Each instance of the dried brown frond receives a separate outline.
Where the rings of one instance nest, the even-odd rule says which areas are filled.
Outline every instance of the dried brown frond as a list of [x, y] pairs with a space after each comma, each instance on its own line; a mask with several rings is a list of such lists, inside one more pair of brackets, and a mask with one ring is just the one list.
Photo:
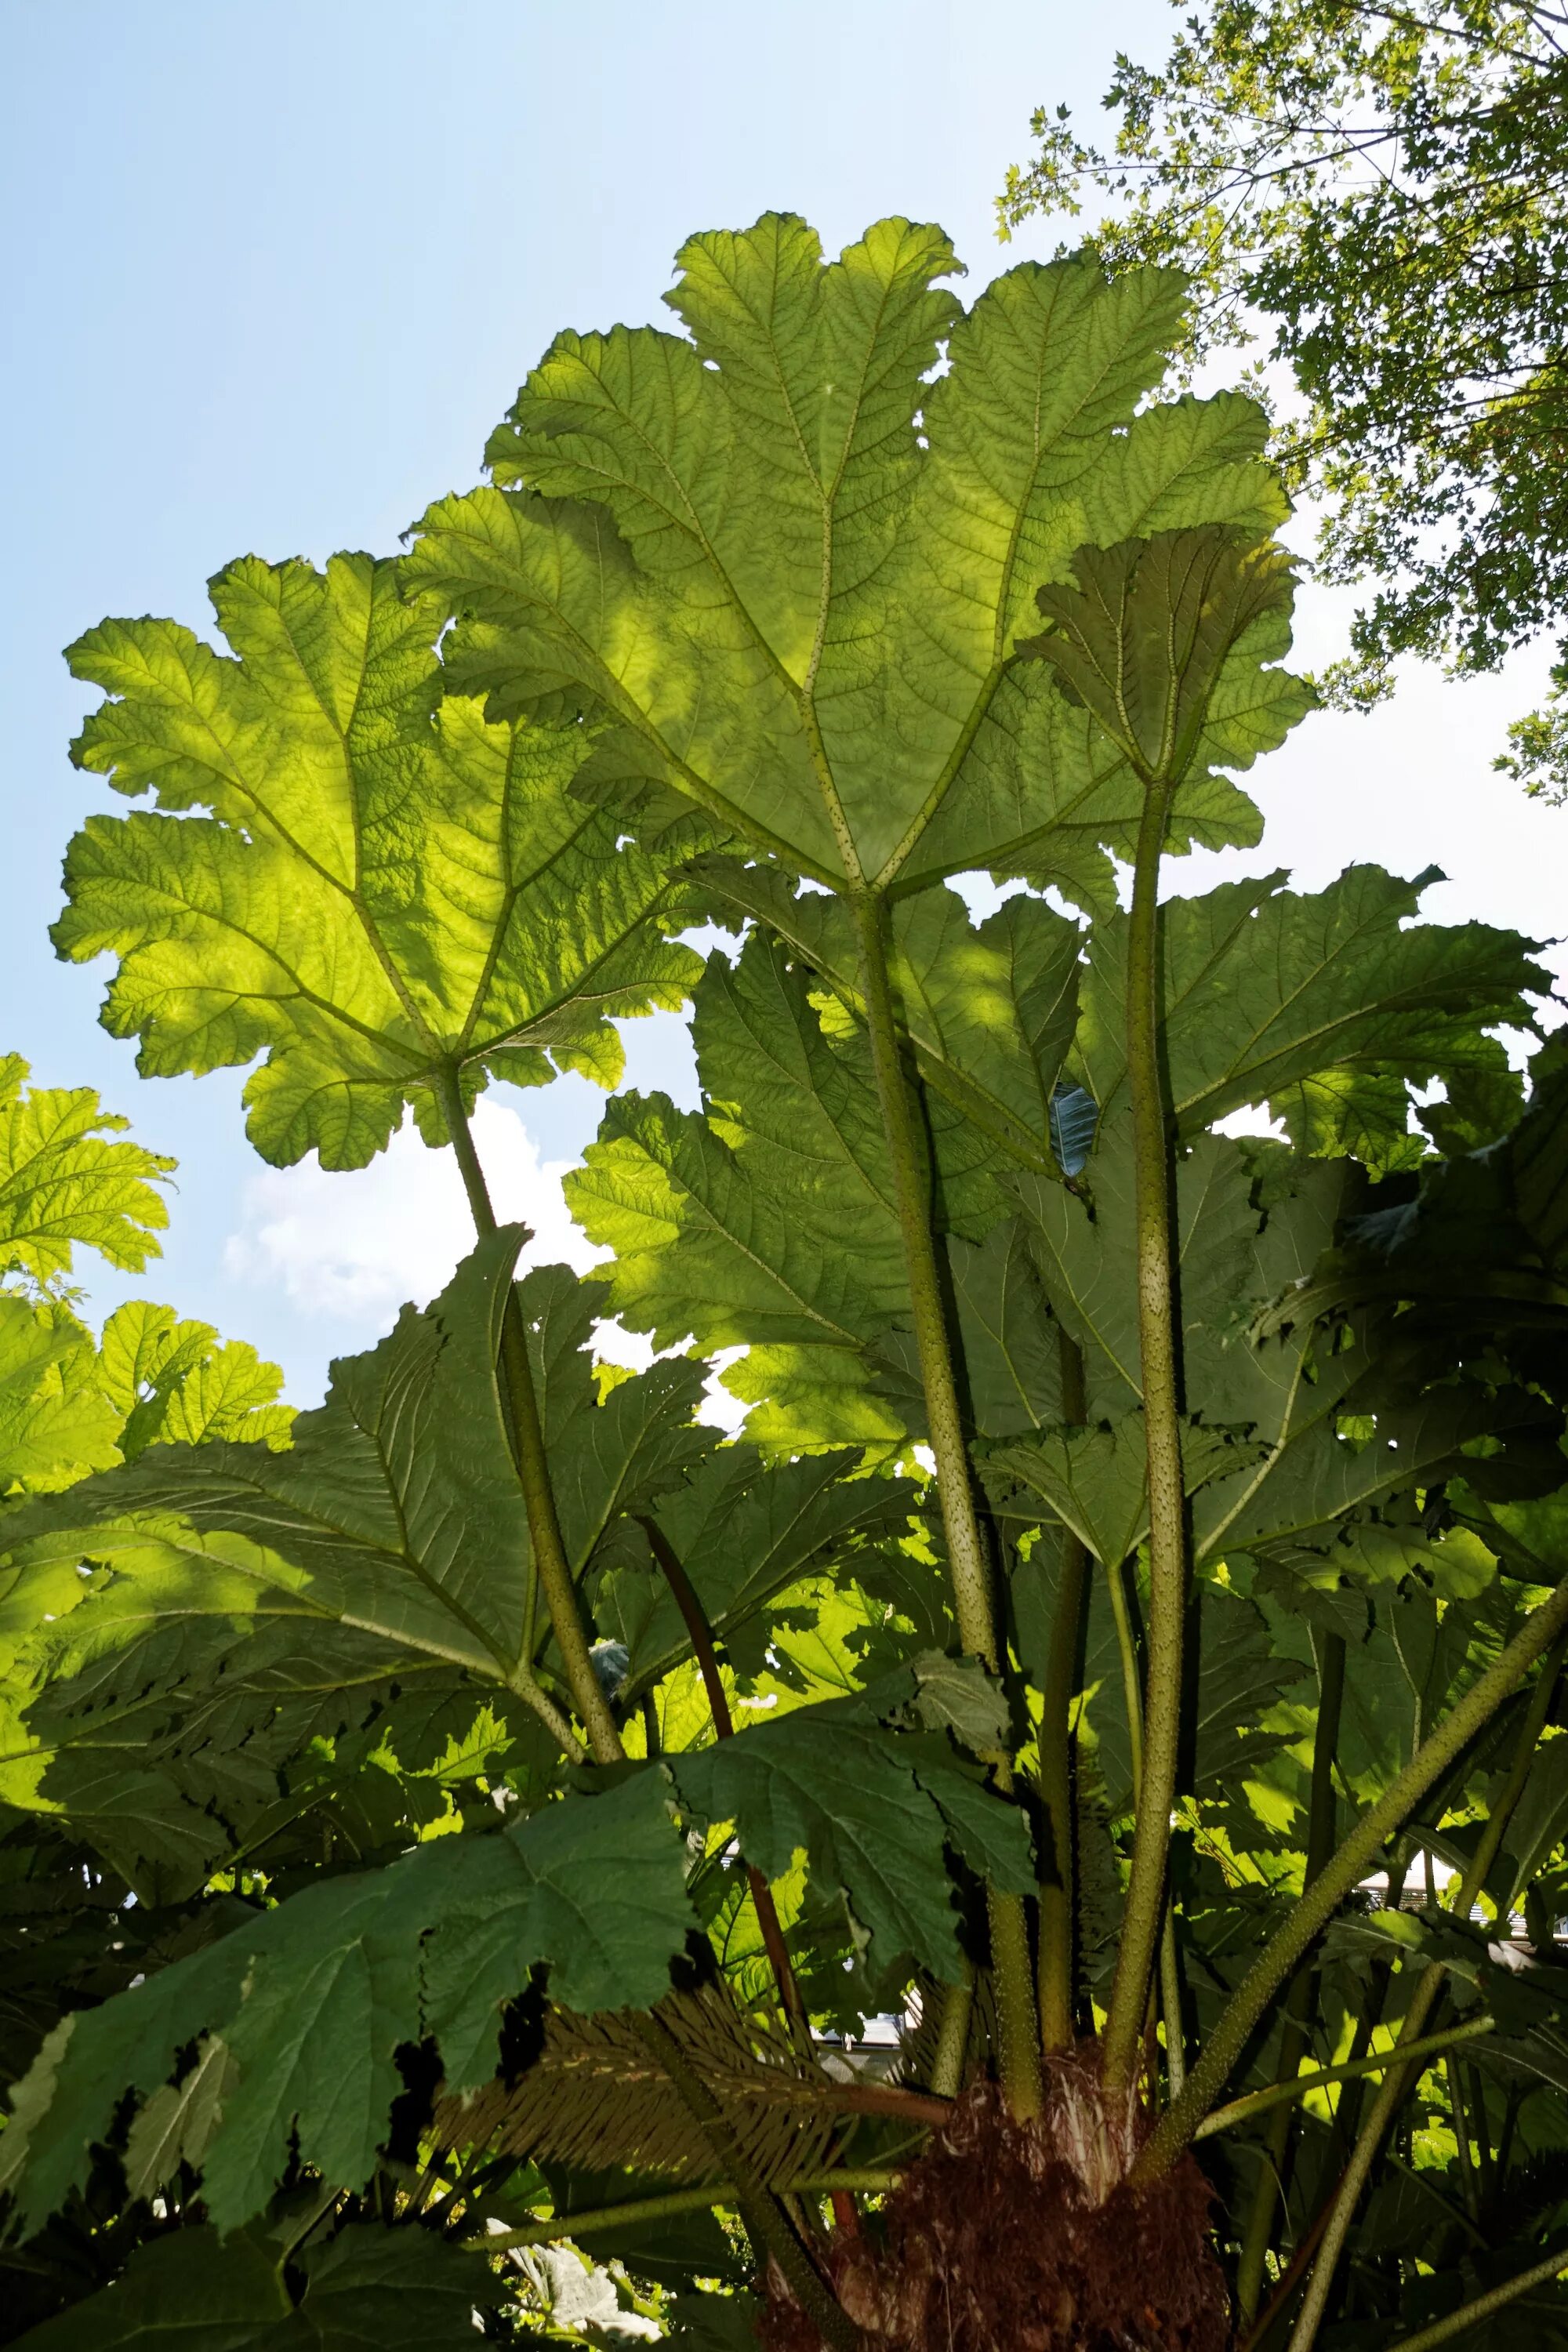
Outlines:
[[[538, 2052], [510, 2083], [500, 2079], [467, 2099], [448, 2095], [437, 2103], [433, 2129], [438, 2143], [580, 2165], [599, 2170], [616, 2165], [695, 2185], [721, 2178], [711, 2148], [680, 2097], [622, 2015], [586, 2017], [549, 2007]], [[738, 2013], [721, 1990], [671, 1993], [656, 2010], [700, 2079], [720, 2101], [748, 2160], [762, 2179], [776, 2187], [822, 2168], [840, 2127], [841, 2093], [826, 2075], [801, 2056], [782, 2034]]]

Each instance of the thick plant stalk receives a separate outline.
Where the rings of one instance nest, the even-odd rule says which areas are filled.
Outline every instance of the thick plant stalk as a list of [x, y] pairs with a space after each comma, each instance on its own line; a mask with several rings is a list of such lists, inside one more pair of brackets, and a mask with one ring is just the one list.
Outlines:
[[660, 2066], [699, 2126], [735, 2193], [735, 2203], [760, 2259], [764, 2249], [771, 2255], [795, 2297], [833, 2352], [861, 2352], [862, 2336], [826, 2286], [776, 2195], [767, 2188], [746, 2158], [720, 2103], [687, 2063], [678, 2043], [659, 2018], [648, 2012], [627, 2011], [629, 2024]]
[[[733, 1723], [707, 1616], [679, 1558], [654, 1519], [640, 1515], [639, 1522], [679, 1611], [697, 1657], [717, 1738], [724, 1740], [733, 1736]], [[746, 1864], [748, 1885], [786, 2022], [796, 2043], [810, 2051], [810, 2030], [771, 1887], [761, 1870]]]
[[[534, 1572], [542, 1591], [569, 1688], [596, 1762], [606, 1764], [623, 1760], [624, 1749], [608, 1704], [595, 1673], [559, 1524], [524, 1328], [514, 1295], [509, 1294], [502, 1327], [501, 1361], [511, 1414], [519, 1481], [522, 1491], [533, 1555]], [[482, 1238], [497, 1230], [497, 1222], [455, 1075], [444, 1075], [437, 1095], [460, 1170], [477, 1234]]]
[[957, 2098], [963, 2087], [963, 2070], [973, 2009], [975, 1986], [973, 1969], [965, 1962], [963, 1981], [946, 1989], [940, 2020], [937, 2049], [931, 2071], [930, 2088], [934, 2095], [949, 2100]]
[[1387, 2352], [1436, 2352], [1436, 2347], [1461, 2334], [1535, 2287], [1549, 2283], [1568, 2273], [1568, 2244], [1510, 2281], [1476, 2297], [1437, 2321], [1410, 2336], [1396, 2338], [1387, 2347]]
[[1065, 1529], [1062, 1536], [1061, 1573], [1042, 1694], [1038, 1785], [1050, 1843], [1049, 1874], [1038, 1880], [1038, 2000], [1042, 2042], [1047, 2052], [1065, 2050], [1073, 2043], [1074, 1838], [1070, 1708], [1074, 1693], [1078, 1643], [1089, 1572], [1089, 1553], [1080, 1540]]
[[1170, 805], [1170, 787], [1147, 782], [1136, 856], [1127, 950], [1127, 1062], [1133, 1135], [1137, 1295], [1150, 1517], [1150, 1606], [1142, 1771], [1139, 1777], [1132, 1863], [1105, 2037], [1104, 2071], [1111, 2087], [1125, 2084], [1133, 2068], [1163, 1925], [1171, 1815], [1177, 1779], [1182, 1682], [1183, 1626], [1189, 1585], [1180, 1423], [1169, 1125], [1159, 1059], [1161, 1001], [1158, 898], [1160, 865]]
[[[1320, 1696], [1314, 1746], [1303, 1887], [1310, 1886], [1330, 1859], [1334, 1843], [1337, 1810], [1333, 1781], [1344, 1686], [1346, 1647], [1344, 1637], [1330, 1633], [1324, 1637], [1319, 1669]], [[1289, 2193], [1291, 2136], [1296, 2117], [1293, 2105], [1282, 2105], [1265, 2142], [1266, 2155], [1254, 2192], [1237, 2271], [1237, 2301], [1242, 2324], [1249, 2326], [1258, 2310], [1278, 2196]], [[1298, 1970], [1288, 1993], [1278, 2070], [1281, 2083], [1294, 2084], [1309, 2045], [1315, 1973], [1309, 1964]]]
[[[723, 2202], [722, 2193], [709, 2186], [660, 2193], [612, 2205], [561, 2214], [511, 2231], [469, 2239], [465, 2245], [487, 2256], [515, 2248], [541, 2245], [637, 2223], [705, 2210]], [[886, 2168], [844, 2168], [794, 2181], [792, 2195], [833, 2195], [843, 2192], [886, 2193], [898, 2184], [899, 2171]]]
[[1319, 2089], [1383, 2073], [1411, 2059], [1444, 2053], [1467, 2042], [1489, 2035], [1496, 2031], [1496, 2020], [1488, 2015], [1422, 2038], [1419, 2042], [1348, 2059], [1289, 2079], [1284, 2078], [1214, 2110], [1194, 2134], [1195, 2143], [1217, 2135], [1269, 2109], [1293, 2104]]
[[[1071, 1705], [1076, 1685], [1079, 1646], [1090, 1559], [1083, 1542], [1064, 1528], [1061, 1538], [1060, 1577], [1042, 1691], [1038, 1784], [1051, 1845], [1051, 1876], [1039, 1879], [1037, 1990], [1042, 2043], [1047, 2053], [1069, 2048], [1074, 2041], [1073, 1972], [1075, 1889]], [[1058, 1334], [1064, 1422], [1078, 1427], [1088, 1418], [1083, 1359], [1078, 1347], [1064, 1330]]]
[[[1120, 1566], [1108, 1571], [1108, 1590], [1116, 1631], [1129, 1733], [1129, 1748], [1134, 1790], [1142, 1785], [1144, 1750], [1143, 1706], [1138, 1672], [1136, 1643], [1127, 1598], [1124, 1570]], [[1179, 2096], [1184, 2085], [1185, 2071], [1181, 2027], [1180, 1984], [1173, 1921], [1169, 1903], [1163, 1904], [1158, 1970], [1159, 2003], [1165, 2025], [1169, 2086], [1172, 2098]], [[1153, 2017], [1155, 1988], [1152, 1982], [1145, 2002], [1145, 2034]]]
[[[1310, 2352], [1317, 2338], [1343, 2248], [1360, 2199], [1388, 2128], [1417, 2077], [1409, 2060], [1409, 2047], [1420, 2038], [1447, 1979], [1442, 1965], [1433, 1962], [1424, 1970], [1414, 1990], [1397, 2044], [1405, 2063], [1390, 2071], [1360, 2131], [1338, 2189], [1289, 2343], [1289, 2352]], [[1491, 1868], [1523, 1787], [1550, 1707], [1564, 1650], [1559, 1638], [1531, 1695], [1507, 1778], [1475, 1852], [1460, 1879], [1453, 1907], [1466, 1916]], [[1568, 1593], [1567, 1581], [1530, 1622], [1534, 1625]]]
[[[910, 1084], [900, 1047], [888, 965], [882, 902], [865, 892], [854, 898], [869, 1039], [884, 1135], [891, 1166], [921, 1380], [960, 1637], [963, 1649], [995, 1673], [1002, 1664], [987, 1563], [976, 1511], [932, 1237], [927, 1171], [917, 1140]], [[1038, 2113], [1043, 2095], [1029, 1933], [1022, 1898], [987, 1886], [987, 1901], [997, 2002], [999, 2074], [1014, 2116], [1023, 2120]], [[1011, 1763], [1003, 1756], [994, 1764], [998, 1786], [1011, 1792]]]
[[1379, 1801], [1370, 1808], [1302, 1898], [1286, 1925], [1272, 1937], [1225, 2009], [1189, 2076], [1185, 2091], [1164, 2116], [1141, 2153], [1131, 2177], [1136, 2181], [1155, 2179], [1175, 2160], [1216, 2098], [1268, 2002], [1350, 1891], [1369, 1871], [1388, 1840], [1500, 1707], [1542, 1654], [1568, 1629], [1568, 1582], [1566, 1578], [1425, 1742]]

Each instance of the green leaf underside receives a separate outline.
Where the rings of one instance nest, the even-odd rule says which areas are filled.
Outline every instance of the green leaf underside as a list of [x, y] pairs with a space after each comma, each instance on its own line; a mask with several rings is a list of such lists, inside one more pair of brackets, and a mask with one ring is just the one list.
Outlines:
[[[772, 1409], [750, 1427], [776, 1444], [831, 1398], [838, 1442], [885, 1440], [898, 1432], [872, 1394], [860, 1351], [908, 1310], [903, 1255], [888, 1153], [876, 1112], [864, 1038], [825, 1036], [801, 976], [763, 934], [752, 935], [734, 969], [716, 955], [697, 993], [694, 1036], [707, 1115], [678, 1112], [663, 1097], [615, 1098], [583, 1168], [565, 1180], [569, 1205], [592, 1239], [616, 1251], [608, 1286], [613, 1311], [666, 1348], [690, 1338], [700, 1350], [749, 1344], [752, 1359], [726, 1378], [738, 1395], [767, 1394]], [[957, 1229], [984, 1232], [1003, 1206], [994, 1184], [997, 1148], [940, 1102], [932, 1116], [944, 1217]]]
[[[481, 1245], [427, 1310], [406, 1309], [392, 1335], [366, 1356], [339, 1360], [326, 1404], [297, 1419], [288, 1451], [258, 1442], [149, 1445], [131, 1463], [7, 1514], [0, 1538], [16, 1638], [8, 1647], [10, 1730], [0, 1760], [0, 1790], [17, 1805], [68, 1808], [132, 1865], [138, 1852], [195, 1878], [279, 1797], [275, 1771], [301, 1743], [362, 1712], [391, 1684], [507, 1693], [524, 1668], [531, 1546], [495, 1374], [500, 1316], [521, 1229], [509, 1228]], [[712, 1450], [716, 1433], [692, 1425], [701, 1368], [684, 1362], [658, 1364], [597, 1401], [586, 1342], [599, 1293], [558, 1266], [531, 1273], [517, 1293], [538, 1377], [568, 1551], [576, 1572], [614, 1559], [629, 1514], [647, 1509]], [[111, 1571], [84, 1581], [83, 1559]]]
[[[894, 992], [923, 1080], [1022, 1164], [1055, 1168], [1050, 1129], [1050, 1101], [1074, 1034], [1082, 939], [1078, 927], [1035, 898], [1015, 897], [977, 928], [957, 893], [939, 888], [893, 901], [889, 963]], [[702, 887], [721, 911], [755, 919], [787, 943], [853, 1017], [864, 1019], [858, 944], [850, 912], [832, 896], [793, 893], [783, 877], [770, 868], [710, 861], [700, 872]]]
[[44, 1285], [72, 1271], [76, 1245], [90, 1245], [116, 1267], [137, 1272], [160, 1253], [158, 1235], [168, 1223], [167, 1206], [158, 1188], [176, 1163], [125, 1138], [126, 1119], [102, 1110], [92, 1089], [25, 1087], [29, 1066], [16, 1055], [0, 1055], [0, 1270]]
[[1085, 546], [1073, 557], [1073, 584], [1047, 583], [1037, 592], [1037, 604], [1051, 626], [1045, 635], [1020, 645], [1056, 671], [1072, 701], [1085, 709], [1140, 776], [1172, 789], [1184, 782], [1196, 756], [1234, 654], [1251, 638], [1276, 651], [1292, 598], [1292, 561], [1281, 550], [1256, 545], [1256, 533], [1216, 529], [1207, 516], [1202, 527], [1124, 539], [1111, 548]]
[[84, 2174], [125, 2090], [156, 2093], [184, 2046], [203, 2031], [221, 2035], [236, 2071], [204, 2168], [204, 2199], [216, 2226], [231, 2230], [262, 2209], [288, 2161], [292, 2131], [303, 2158], [347, 2187], [367, 2179], [402, 2082], [395, 2059], [399, 2044], [434, 2035], [453, 2089], [477, 2085], [493, 2072], [503, 2005], [526, 1989], [531, 1968], [549, 1963], [554, 1996], [582, 2012], [651, 2004], [668, 1987], [668, 1969], [692, 1926], [679, 1846], [658, 1775], [645, 1773], [603, 1797], [572, 1799], [486, 1838], [440, 1839], [376, 1873], [322, 1883], [98, 2009], [64, 2021], [16, 2091], [3, 2168], [28, 2226], [37, 2227]]
[[[1507, 1076], [1507, 1054], [1489, 1028], [1534, 1023], [1526, 992], [1550, 993], [1551, 976], [1530, 958], [1534, 942], [1485, 926], [1409, 923], [1430, 873], [1407, 883], [1374, 866], [1351, 866], [1323, 892], [1305, 896], [1282, 889], [1283, 874], [1220, 887], [1198, 898], [1171, 898], [1163, 908], [1165, 1009], [1162, 1032], [1172, 1111], [1179, 1133], [1192, 1134], [1245, 1105], [1266, 1105], [1285, 1121], [1297, 1146], [1396, 1161], [1424, 1143], [1410, 1135], [1405, 1083], [1441, 1079], [1451, 1093], [1477, 1076]], [[1126, 1101], [1125, 918], [1105, 916], [1091, 931], [1076, 1045], [1085, 1080], [1104, 1112]], [[1334, 1133], [1335, 1105], [1363, 1107], [1361, 1134]], [[1504, 1090], [1500, 1125], [1511, 1116]]]
[[[1261, 453], [1262, 416], [1237, 395], [1139, 408], [1181, 323], [1182, 281], [1148, 268], [1108, 283], [1090, 261], [1024, 266], [994, 281], [967, 315], [934, 283], [956, 266], [941, 231], [889, 219], [826, 268], [816, 235], [795, 216], [766, 215], [749, 231], [691, 239], [671, 299], [690, 340], [645, 328], [557, 338], [487, 453], [498, 487], [431, 508], [408, 561], [409, 577], [468, 614], [452, 654], [453, 676], [509, 709], [571, 702], [608, 720], [605, 789], [674, 791], [787, 866], [836, 886], [911, 888], [967, 866], [1036, 871], [1092, 896], [1109, 881], [1100, 843], [1126, 850], [1138, 814], [1137, 782], [1037, 664], [1012, 659], [1041, 581], [1065, 580], [1076, 548], [1205, 521], [1263, 534], [1284, 511]], [[1299, 687], [1257, 664], [1283, 649], [1279, 637], [1250, 646], [1227, 667], [1173, 837], [1213, 844], [1256, 837], [1256, 813], [1213, 766], [1247, 764], [1304, 707]], [[926, 380], [945, 341], [947, 370]]]
[[942, 1849], [950, 1843], [979, 1871], [1020, 1894], [1034, 1884], [1024, 1817], [965, 1774], [943, 1737], [910, 1740], [853, 1717], [859, 1702], [802, 1710], [708, 1748], [667, 1759], [683, 1803], [710, 1822], [731, 1822], [743, 1856], [771, 1879], [785, 1875], [797, 1851], [805, 1850], [816, 1879], [842, 1892], [858, 1940], [875, 1945], [879, 1965], [905, 1954], [949, 1982], [963, 1972]]
[[264, 2239], [238, 2233], [224, 2240], [210, 2227], [187, 2227], [137, 2248], [121, 2280], [20, 2339], [36, 2352], [156, 2352], [176, 2342], [184, 2352], [467, 2352], [475, 2336], [474, 2309], [499, 2299], [496, 2280], [467, 2250], [423, 2231], [351, 2225], [330, 2242], [312, 2242], [301, 2251], [304, 2292], [297, 2306], [291, 2303], [276, 2254]]
[[[1240, 1553], [1310, 1560], [1326, 1580], [1369, 1572], [1356, 1530], [1385, 1517], [1403, 1525], [1419, 1492], [1458, 1469], [1469, 1446], [1488, 1433], [1503, 1452], [1516, 1443], [1527, 1457], [1555, 1425], [1551, 1408], [1523, 1389], [1449, 1382], [1446, 1365], [1398, 1364], [1379, 1325], [1363, 1319], [1334, 1339], [1307, 1316], [1289, 1320], [1289, 1291], [1309, 1276], [1329, 1243], [1351, 1173], [1342, 1162], [1294, 1162], [1288, 1183], [1272, 1194], [1256, 1180], [1247, 1145], [1206, 1135], [1176, 1160], [1176, 1222], [1183, 1308], [1187, 1469], [1198, 1561]], [[1127, 1116], [1106, 1119], [1087, 1170], [1093, 1203], [1030, 1176], [1017, 1180], [1039, 1277], [1053, 1311], [1084, 1354], [1090, 1420], [1109, 1426], [1078, 1434], [1058, 1432], [1002, 1455], [1000, 1470], [1020, 1476], [1103, 1558], [1142, 1522], [1134, 1422], [1122, 1418], [1140, 1398], [1132, 1262], [1132, 1157]], [[1342, 1434], [1342, 1419], [1363, 1417], [1364, 1436]]]
[[62, 956], [119, 956], [103, 1017], [114, 1034], [140, 1036], [143, 1073], [201, 1072], [265, 1057], [246, 1085], [250, 1139], [273, 1164], [290, 1164], [313, 1148], [331, 1169], [365, 1165], [413, 1107], [429, 1140], [445, 1135], [429, 1089], [439, 1076], [459, 1071], [469, 1100], [489, 1074], [529, 1086], [568, 1067], [613, 1085], [623, 1061], [612, 1018], [680, 1003], [698, 966], [690, 951], [663, 939], [656, 923], [679, 858], [618, 845], [615, 824], [572, 797], [569, 787], [592, 747], [582, 728], [487, 725], [473, 701], [443, 697], [432, 602], [400, 597], [395, 566], [343, 554], [326, 570], [242, 559], [213, 582], [214, 606], [235, 655], [222, 656], [174, 623], [107, 621], [71, 648], [72, 668], [112, 697], [86, 726], [74, 756], [131, 795], [152, 791], [163, 814], [91, 818], [67, 853], [67, 908], [53, 933]]

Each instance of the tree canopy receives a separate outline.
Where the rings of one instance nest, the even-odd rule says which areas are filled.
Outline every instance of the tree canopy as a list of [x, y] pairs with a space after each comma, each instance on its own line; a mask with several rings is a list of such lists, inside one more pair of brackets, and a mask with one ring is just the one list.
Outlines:
[[[1004, 235], [1039, 213], [1079, 212], [1090, 189], [1113, 200], [1090, 243], [1114, 267], [1148, 259], [1182, 267], [1197, 287], [1188, 356], [1254, 344], [1289, 369], [1299, 400], [1284, 404], [1274, 444], [1288, 482], [1321, 504], [1320, 576], [1372, 589], [1352, 628], [1352, 654], [1327, 683], [1347, 703], [1388, 691], [1394, 657], [1409, 652], [1473, 673], [1543, 633], [1561, 637], [1568, 610], [1568, 509], [1562, 488], [1568, 418], [1568, 17], [1536, 0], [1467, 0], [1416, 9], [1363, 0], [1206, 0], [1184, 23], [1158, 67], [1121, 55], [1104, 105], [1121, 119], [1108, 146], [1089, 139], [1065, 109], [1037, 110], [1033, 157], [1009, 169], [998, 212]], [[1515, 722], [1497, 764], [1539, 795], [1568, 797], [1568, 639], [1546, 704]]]

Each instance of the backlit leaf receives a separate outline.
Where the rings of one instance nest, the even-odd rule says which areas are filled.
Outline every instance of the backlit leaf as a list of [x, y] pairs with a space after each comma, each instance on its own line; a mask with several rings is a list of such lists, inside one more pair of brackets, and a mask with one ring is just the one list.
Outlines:
[[384, 1146], [411, 1104], [428, 1139], [445, 1139], [434, 1087], [458, 1076], [469, 1100], [491, 1075], [530, 1086], [567, 1066], [610, 1085], [622, 1066], [612, 1018], [680, 1003], [697, 969], [693, 956], [658, 933], [672, 861], [617, 844], [615, 824], [571, 797], [570, 786], [591, 745], [582, 729], [487, 726], [473, 702], [443, 698], [433, 604], [399, 597], [393, 566], [340, 554], [325, 571], [243, 558], [213, 582], [214, 606], [234, 654], [221, 655], [173, 622], [107, 621], [70, 649], [73, 669], [111, 697], [83, 730], [74, 756], [132, 796], [151, 790], [163, 814], [90, 819], [67, 853], [68, 907], [53, 934], [63, 956], [120, 958], [102, 1017], [116, 1035], [140, 1035], [144, 1073], [201, 1072], [265, 1057], [246, 1085], [250, 1139], [273, 1164], [292, 1164], [313, 1147], [327, 1168], [362, 1167]]

